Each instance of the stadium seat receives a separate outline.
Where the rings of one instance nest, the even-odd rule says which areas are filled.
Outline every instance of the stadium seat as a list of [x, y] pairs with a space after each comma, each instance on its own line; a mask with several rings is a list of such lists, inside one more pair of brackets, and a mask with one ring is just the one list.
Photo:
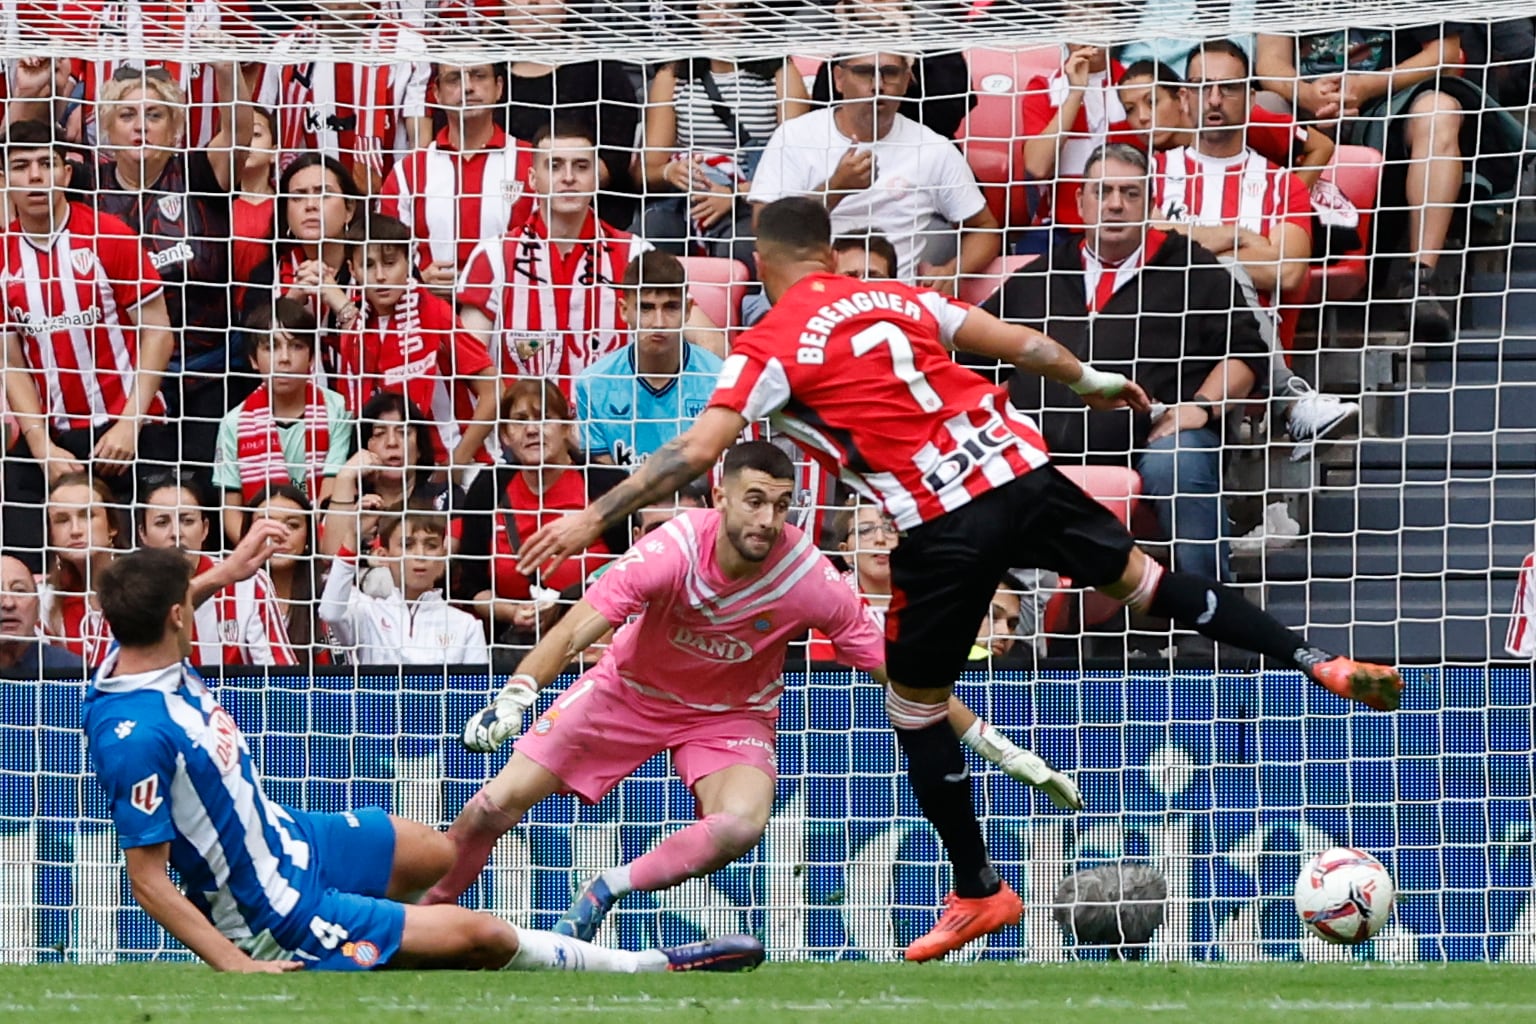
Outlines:
[[962, 278], [958, 292], [958, 298], [965, 302], [975, 305], [980, 305], [993, 295], [1008, 277], [1033, 260], [1037, 258], [1035, 254], [1002, 256], [994, 260], [978, 275], [972, 275]]
[[[1110, 511], [1128, 528], [1137, 507], [1142, 488], [1140, 475], [1127, 467], [1057, 465], [1059, 470]], [[1046, 634], [1064, 634], [1070, 625], [1073, 593], [1069, 592], [1070, 580], [1062, 577], [1061, 589], [1051, 594], [1042, 617], [1042, 628]], [[1118, 601], [1092, 590], [1083, 592], [1078, 627], [1090, 626], [1109, 620], [1119, 613], [1122, 606]]]
[[[1377, 150], [1361, 146], [1343, 145], [1336, 148], [1333, 160], [1322, 172], [1322, 178], [1333, 181], [1360, 213], [1359, 234], [1365, 246], [1369, 247], [1371, 219], [1377, 206], [1383, 157]], [[1355, 299], [1364, 291], [1369, 275], [1369, 254], [1366, 247], [1325, 265], [1310, 269], [1305, 302], [1310, 305]]]
[[732, 259], [709, 257], [681, 257], [689, 285], [689, 295], [716, 325], [725, 329], [730, 337], [742, 328], [741, 305], [751, 287], [752, 278], [747, 268], [740, 262]]
[[966, 52], [975, 104], [955, 134], [994, 215], [1005, 229], [1023, 227], [1033, 221], [1036, 204], [1032, 189], [1026, 186], [1022, 154], [1022, 109], [1024, 89], [1034, 77], [1051, 74], [1060, 67], [1060, 48], [1052, 45], [1015, 50], [976, 48]]

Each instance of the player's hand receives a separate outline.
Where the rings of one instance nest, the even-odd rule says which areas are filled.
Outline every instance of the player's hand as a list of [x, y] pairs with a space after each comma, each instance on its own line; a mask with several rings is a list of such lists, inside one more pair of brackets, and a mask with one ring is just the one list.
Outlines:
[[828, 181], [829, 190], [835, 192], [861, 191], [871, 187], [874, 175], [874, 157], [872, 151], [860, 151], [856, 146], [852, 146], [842, 156]]
[[469, 750], [485, 753], [493, 752], [504, 742], [521, 731], [525, 715], [537, 700], [536, 681], [531, 676], [519, 674], [511, 678], [488, 707], [477, 713], [466, 722], [461, 738], [464, 746]]
[[136, 455], [138, 439], [137, 425], [128, 419], [119, 419], [115, 424], [100, 436], [92, 452], [92, 459], [103, 475], [117, 475], [130, 468]]
[[1150, 411], [1151, 405], [1150, 399], [1140, 385], [1133, 381], [1127, 379], [1124, 384], [1111, 395], [1100, 393], [1085, 394], [1081, 396], [1085, 405], [1096, 411], [1109, 411], [1121, 408], [1128, 408], [1136, 412], [1145, 413]]
[[1157, 418], [1148, 435], [1148, 441], [1154, 441], [1184, 431], [1200, 429], [1217, 424], [1216, 420], [1198, 407], [1186, 404], [1180, 404], [1167, 409], [1164, 415]]
[[239, 965], [224, 969], [224, 973], [259, 974], [277, 974], [290, 973], [302, 970], [304, 966], [301, 961], [253, 960], [248, 959]]
[[601, 535], [602, 523], [589, 508], [564, 515], [536, 531], [523, 545], [518, 562], [518, 572], [531, 578], [539, 571], [552, 572], [568, 558], [585, 550]]
[[1054, 769], [1040, 757], [1026, 750], [1021, 749], [1000, 764], [1001, 769], [1012, 778], [1025, 783], [1045, 794], [1056, 807], [1080, 810], [1085, 806], [1080, 791], [1070, 777]]
[[286, 525], [274, 519], [256, 518], [230, 556], [223, 561], [234, 575], [237, 581], [242, 581], [253, 576], [288, 539], [289, 531]]

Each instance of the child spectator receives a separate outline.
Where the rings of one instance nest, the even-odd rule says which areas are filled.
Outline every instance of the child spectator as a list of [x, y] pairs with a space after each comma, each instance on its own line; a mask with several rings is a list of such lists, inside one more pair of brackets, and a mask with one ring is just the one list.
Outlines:
[[396, 218], [377, 215], [356, 221], [348, 231], [351, 277], [362, 284], [363, 313], [340, 337], [341, 388], [352, 410], [359, 410], [376, 394], [387, 391], [405, 394], [417, 408], [429, 412], [437, 432], [438, 450], [446, 454], [452, 467], [492, 462], [487, 442], [495, 422], [498, 395], [495, 371], [485, 347], [461, 325], [451, 305], [412, 277], [411, 231]]
[[443, 487], [433, 481], [439, 467], [431, 423], [415, 405], [396, 392], [384, 391], [375, 395], [364, 407], [358, 420], [359, 449], [337, 473], [325, 517], [320, 549], [327, 558], [341, 550], [370, 551], [375, 542], [380, 514], [433, 506]]
[[493, 621], [493, 636], [510, 627], [519, 641], [552, 622], [555, 595], [569, 590], [575, 593], [594, 570], [628, 547], [627, 525], [619, 523], [583, 553], [534, 581], [517, 570], [517, 554], [524, 538], [565, 513], [583, 508], [628, 475], [618, 468], [576, 465], [571, 405], [552, 382], [523, 378], [508, 387], [501, 402], [501, 437], [507, 462], [479, 475], [464, 498], [461, 534], [455, 550], [456, 566], [462, 574], [455, 582], [455, 594], [472, 595], [477, 613]]
[[317, 333], [314, 318], [307, 308], [287, 298], [277, 300], [269, 313], [259, 307], [249, 324], [253, 339], [250, 355], [262, 384], [224, 418], [219, 431], [213, 476], [214, 484], [225, 492], [224, 525], [233, 541], [242, 535], [245, 507], [270, 484], [294, 483], [306, 494], [320, 501], [329, 496], [333, 478], [347, 459], [351, 446], [351, 424], [343, 396], [316, 383], [313, 368]]
[[393, 587], [380, 596], [365, 592], [357, 577], [357, 555], [343, 549], [333, 562], [318, 611], [340, 647], [349, 650], [357, 664], [410, 665], [478, 665], [490, 663], [490, 651], [479, 619], [448, 604], [440, 589], [447, 567], [447, 520], [441, 513], [412, 511], [386, 517], [379, 531], [383, 554], [374, 561], [388, 569]]

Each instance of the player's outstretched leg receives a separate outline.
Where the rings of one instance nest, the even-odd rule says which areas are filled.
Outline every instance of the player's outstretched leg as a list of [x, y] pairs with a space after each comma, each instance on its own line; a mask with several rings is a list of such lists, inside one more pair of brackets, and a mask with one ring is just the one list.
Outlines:
[[[634, 862], [607, 870], [588, 884], [552, 930], [590, 942], [611, 908], [630, 891], [657, 891], [670, 888], [690, 878], [704, 876], [728, 864], [752, 850], [762, 837], [771, 808], [774, 790], [774, 779], [760, 768], [736, 763], [698, 779], [694, 786], [701, 820], [672, 834]], [[685, 747], [674, 756], [688, 757], [690, 753]]]
[[1023, 903], [992, 868], [974, 806], [970, 776], [960, 744], [948, 719], [948, 702], [923, 702], [897, 692], [898, 684], [894, 683], [886, 691], [886, 710], [907, 759], [909, 781], [925, 817], [934, 827], [953, 865], [955, 890], [934, 928], [909, 946], [905, 957], [913, 962], [937, 959], [979, 937], [1022, 919]]
[[1100, 589], [1138, 611], [1171, 619], [1215, 641], [1250, 650], [1297, 668], [1317, 684], [1342, 697], [1379, 710], [1393, 710], [1399, 706], [1403, 682], [1396, 668], [1335, 656], [1312, 645], [1236, 592], [1220, 583], [1191, 574], [1166, 571], [1138, 548], [1133, 550], [1122, 579]]
[[748, 935], [732, 935], [672, 948], [633, 952], [605, 948], [553, 933], [518, 927], [489, 914], [454, 906], [407, 906], [399, 951], [390, 961], [390, 967], [628, 973], [675, 971], [736, 971], [754, 969], [766, 959], [760, 942]]
[[498, 839], [517, 824], [530, 807], [564, 787], [560, 778], [514, 750], [512, 757], [499, 773], [468, 801], [446, 833], [456, 848], [452, 868], [426, 893], [421, 902], [428, 905], [455, 902], [481, 874]]

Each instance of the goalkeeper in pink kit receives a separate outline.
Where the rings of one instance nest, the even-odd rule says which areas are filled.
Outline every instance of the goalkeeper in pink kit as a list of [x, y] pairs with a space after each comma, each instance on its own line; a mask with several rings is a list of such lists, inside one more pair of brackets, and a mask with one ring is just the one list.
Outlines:
[[[565, 790], [595, 803], [654, 754], [670, 749], [675, 770], [697, 797], [699, 819], [632, 863], [609, 869], [589, 884], [554, 930], [590, 940], [613, 903], [632, 890], [655, 891], [713, 871], [751, 850], [763, 836], [775, 792], [775, 728], [787, 645], [817, 628], [829, 638], [844, 661], [884, 682], [885, 639], [865, 608], [808, 536], [785, 524], [797, 477], [785, 453], [767, 442], [747, 442], [727, 451], [713, 509], [690, 510], [646, 536], [604, 575], [527, 657], [494, 703], [467, 723], [463, 740], [471, 749], [490, 750], [518, 731], [541, 686], [553, 681], [574, 657], [613, 627], [620, 627], [608, 651], [519, 739], [509, 762], [466, 806], [450, 829], [457, 851], [457, 862], [424, 902], [454, 901], [480, 874], [496, 841], [537, 802]], [[1012, 776], [1039, 788], [1061, 807], [1082, 806], [1073, 781], [993, 731], [955, 700], [950, 719], [967, 743]]]

